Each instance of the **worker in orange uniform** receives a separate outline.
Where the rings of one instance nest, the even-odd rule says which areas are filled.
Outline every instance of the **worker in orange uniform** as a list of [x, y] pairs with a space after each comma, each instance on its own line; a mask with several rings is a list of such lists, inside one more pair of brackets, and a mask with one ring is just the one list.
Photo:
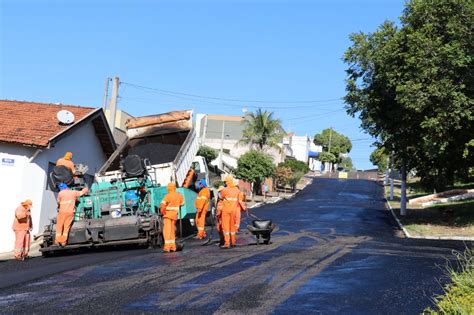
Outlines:
[[226, 186], [221, 192], [221, 196], [223, 200], [222, 221], [223, 232], [225, 241], [223, 246], [220, 247], [223, 249], [227, 249], [235, 246], [236, 240], [236, 231], [235, 220], [236, 212], [240, 211], [239, 200], [238, 198], [240, 191], [235, 185], [232, 177], [229, 177], [225, 180]]
[[75, 172], [75, 166], [73, 162], [72, 163], [72, 158], [73, 154], [70, 152], [66, 152], [66, 153], [63, 158], [58, 159], [56, 163], [56, 166], [64, 166], [68, 168], [72, 173], [73, 175]]
[[176, 222], [178, 218], [178, 214], [180, 207], [184, 205], [184, 199], [183, 195], [177, 192], [175, 183], [169, 183], [167, 186], [168, 194], [166, 194], [161, 202], [160, 207], [160, 211], [163, 216], [163, 235], [165, 244], [164, 245], [163, 251], [166, 252], [176, 251], [175, 231], [176, 227]]
[[55, 245], [65, 246], [67, 242], [69, 231], [72, 225], [75, 211], [75, 207], [77, 198], [86, 194], [89, 192], [88, 188], [84, 188], [80, 191], [70, 190], [66, 184], [62, 183], [59, 186], [60, 191], [57, 198], [59, 211], [57, 218], [55, 240]]
[[196, 174], [193, 168], [190, 168], [184, 181], [182, 187], [187, 188], [189, 188], [194, 180], [194, 178]]
[[236, 231], [238, 232], [240, 231], [241, 213], [243, 211], [247, 211], [246, 200], [246, 195], [242, 192], [240, 190], [238, 197], [238, 204], [239, 208], [235, 213], [235, 223]]
[[15, 211], [15, 216], [13, 224], [13, 230], [15, 234], [15, 242], [14, 255], [16, 260], [23, 260], [28, 257], [29, 250], [31, 237], [30, 232], [32, 228], [31, 212], [32, 202], [31, 200], [26, 200], [17, 207]]
[[224, 245], [225, 241], [223, 232], [222, 223], [222, 219], [223, 201], [221, 197], [220, 193], [224, 188], [224, 186], [220, 186], [217, 191], [216, 210], [216, 217], [217, 221], [216, 224], [216, 228], [219, 233], [220, 239], [219, 245]]
[[210, 191], [208, 187], [205, 179], [201, 179], [196, 185], [199, 190], [199, 192], [195, 202], [196, 214], [196, 219], [195, 219], [198, 232], [196, 238], [198, 239], [202, 239], [206, 237], [205, 226], [206, 215], [209, 207], [210, 197]]

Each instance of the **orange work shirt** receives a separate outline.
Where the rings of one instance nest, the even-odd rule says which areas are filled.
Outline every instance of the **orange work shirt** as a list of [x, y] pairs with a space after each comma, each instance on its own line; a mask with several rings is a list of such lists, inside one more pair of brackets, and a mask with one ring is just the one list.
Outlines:
[[71, 171], [74, 175], [75, 171], [75, 167], [74, 163], [70, 160], [68, 160], [64, 158], [57, 159], [56, 166], [64, 166], [71, 170]]
[[164, 211], [164, 218], [168, 218], [173, 220], [177, 220], [178, 216], [179, 207], [183, 206], [184, 204], [184, 199], [183, 195], [175, 191], [176, 192], [170, 192], [164, 196], [163, 200], [161, 202], [161, 207], [162, 214]]
[[206, 211], [208, 210], [210, 197], [210, 191], [208, 187], [205, 187], [200, 190], [195, 202], [195, 205], [197, 212]]
[[235, 187], [228, 187], [224, 188], [221, 192], [221, 196], [223, 200], [223, 211], [225, 212], [229, 212], [240, 211], [239, 198], [240, 191], [239, 188]]
[[88, 192], [88, 188], [85, 188], [80, 191], [70, 190], [72, 189], [66, 189], [59, 192], [57, 202], [58, 200], [59, 208], [59, 212], [64, 213], [73, 214], [75, 211], [75, 205], [78, 197], [82, 196]]
[[32, 226], [30, 210], [21, 205], [16, 208], [15, 212], [15, 216], [12, 228], [15, 231], [27, 231], [32, 228]]

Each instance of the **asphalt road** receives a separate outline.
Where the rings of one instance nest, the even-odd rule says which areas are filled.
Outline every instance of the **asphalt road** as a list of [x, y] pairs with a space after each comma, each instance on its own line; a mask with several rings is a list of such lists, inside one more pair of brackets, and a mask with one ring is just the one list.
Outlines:
[[465, 244], [458, 242], [413, 240], [403, 238], [384, 205], [380, 187], [373, 181], [325, 179], [319, 178], [293, 199], [250, 211], [256, 216], [272, 220], [278, 226], [269, 245], [256, 246], [253, 237], [245, 233], [239, 234], [238, 247], [230, 250], [221, 250], [215, 245], [202, 247], [198, 241], [188, 241], [183, 252], [163, 254], [156, 250], [141, 249], [78, 253], [50, 258], [38, 258], [22, 263], [12, 261], [0, 262], [0, 312], [25, 312], [48, 313], [54, 312], [87, 313], [135, 312], [182, 313], [312, 314], [317, 313], [418, 313], [431, 304], [433, 295], [442, 293], [441, 285], [445, 280], [443, 267], [451, 256], [452, 250], [462, 250]]

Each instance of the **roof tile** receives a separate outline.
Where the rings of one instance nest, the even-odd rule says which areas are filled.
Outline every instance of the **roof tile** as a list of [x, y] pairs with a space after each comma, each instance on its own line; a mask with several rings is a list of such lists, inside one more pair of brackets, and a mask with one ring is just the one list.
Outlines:
[[[49, 140], [76, 123], [89, 114], [96, 110], [96, 108], [67, 105], [61, 105], [21, 101], [0, 100], [0, 142], [16, 143], [44, 147], [48, 146]], [[70, 125], [61, 124], [56, 117], [58, 111], [67, 110], [73, 113], [75, 117], [74, 123]]]

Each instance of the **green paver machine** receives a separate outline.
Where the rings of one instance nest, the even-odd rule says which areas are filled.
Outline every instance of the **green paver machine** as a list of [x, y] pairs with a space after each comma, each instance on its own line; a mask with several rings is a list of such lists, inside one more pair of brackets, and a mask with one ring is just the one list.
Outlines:
[[[178, 190], [185, 197], [185, 205], [181, 208], [180, 216], [185, 226], [193, 226], [196, 211], [194, 204], [197, 194], [193, 189], [179, 187], [183, 182], [190, 167], [195, 168], [197, 175], [196, 179], [208, 178], [207, 165], [202, 157], [196, 156], [198, 144], [195, 132], [193, 128], [191, 111], [177, 111], [159, 115], [134, 118], [127, 122], [127, 139], [111, 156], [97, 174], [88, 194], [78, 199], [73, 224], [70, 231], [67, 244], [64, 248], [54, 245], [56, 219], [52, 219], [43, 232], [44, 240], [40, 250], [44, 256], [59, 250], [83, 247], [96, 247], [108, 245], [131, 244], [147, 244], [152, 247], [162, 246], [162, 220], [159, 210], [161, 201], [167, 192], [166, 185], [172, 181], [177, 183]], [[71, 189], [80, 189], [84, 186], [79, 179], [79, 185], [72, 185]]]

